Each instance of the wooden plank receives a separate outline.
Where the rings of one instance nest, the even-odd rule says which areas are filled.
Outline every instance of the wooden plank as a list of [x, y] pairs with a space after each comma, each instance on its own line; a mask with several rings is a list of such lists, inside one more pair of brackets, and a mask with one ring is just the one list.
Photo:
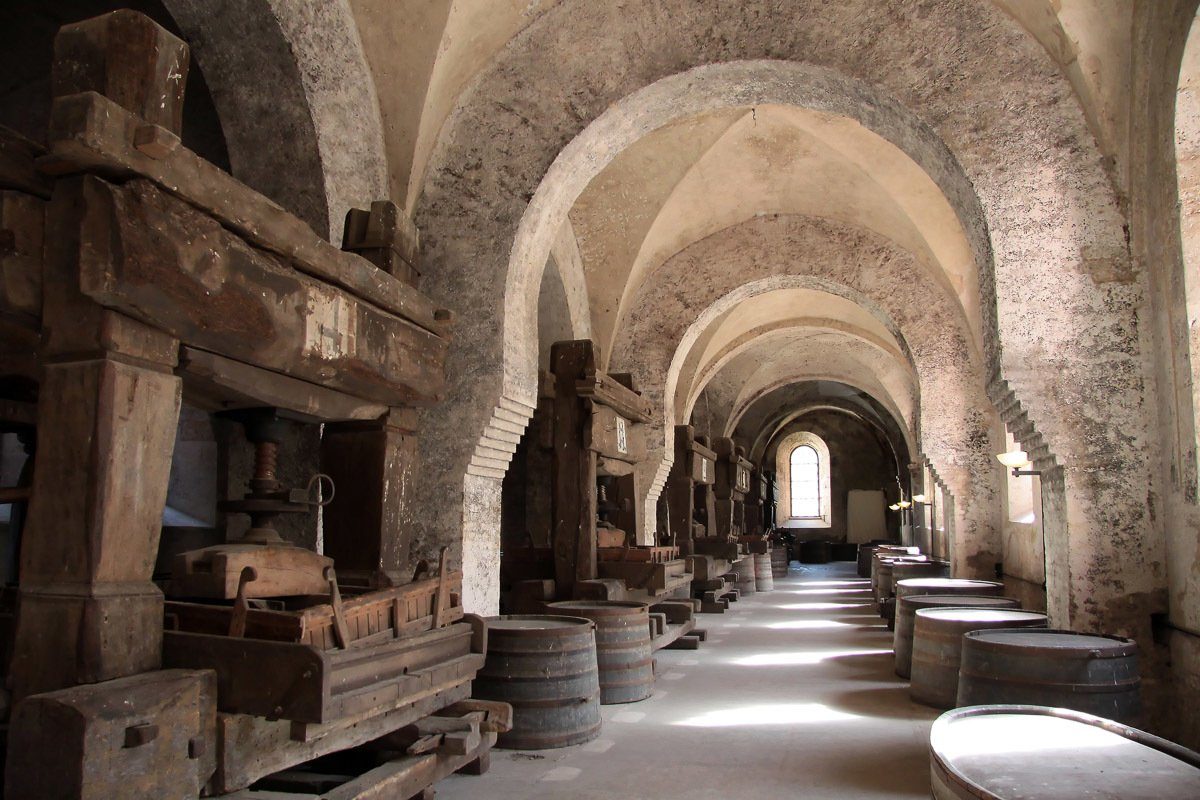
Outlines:
[[576, 394], [611, 408], [632, 421], [646, 423], [652, 420], [652, 407], [649, 401], [604, 373], [597, 371], [594, 365], [576, 383], [574, 388]]
[[204, 211], [247, 240], [288, 260], [296, 269], [329, 283], [443, 338], [449, 337], [452, 316], [411, 286], [381, 270], [356, 254], [341, 251], [314, 233], [302, 220], [184, 147], [178, 147], [161, 159], [139, 151], [133, 141], [145, 122], [102, 95], [88, 92], [54, 99], [48, 136], [50, 151], [45, 167], [60, 173], [94, 170], [125, 179], [139, 176]]
[[471, 627], [460, 623], [428, 634], [345, 650], [319, 651], [308, 645], [171, 631], [164, 633], [163, 658], [169, 666], [215, 670], [218, 677], [220, 708], [223, 712], [253, 715], [311, 723], [325, 723], [346, 715], [348, 706], [360, 703], [358, 695], [386, 682], [403, 686], [408, 682], [402, 677], [462, 657], [470, 652]]
[[428, 678], [425, 688], [397, 700], [389, 707], [351, 716], [325, 727], [316, 736], [293, 738], [293, 726], [286, 721], [272, 721], [248, 715], [218, 714], [218, 768], [213, 783], [216, 792], [228, 792], [244, 789], [262, 777], [330, 753], [337, 752], [371, 741], [455, 702], [466, 699], [470, 694], [470, 676], [452, 675], [433, 682], [437, 669], [411, 676], [418, 679]]
[[251, 248], [204, 214], [140, 180], [120, 187], [89, 177], [83, 185], [86, 211], [81, 247], [79, 280], [82, 292], [95, 301], [163, 330], [192, 346], [390, 405], [432, 403], [441, 397], [446, 341], [341, 290], [293, 271], [273, 255]]
[[268, 406], [279, 409], [286, 416], [309, 422], [365, 420], [377, 419], [388, 412], [388, 406], [359, 398], [337, 390], [230, 359], [207, 351], [185, 346], [181, 350], [180, 364], [175, 373], [183, 379], [184, 399], [209, 411], [217, 411]]
[[496, 742], [497, 734], [484, 734], [471, 741], [461, 753], [449, 754], [439, 752], [415, 756], [406, 756], [389, 762], [325, 794], [325, 800], [388, 800], [418, 796], [438, 781], [488, 754]]
[[39, 172], [36, 167], [36, 160], [45, 154], [44, 148], [11, 129], [0, 125], [0, 189], [12, 189], [49, 200], [54, 185], [51, 179]]
[[330, 476], [338, 488], [333, 501], [324, 511], [325, 552], [334, 558], [341, 575], [360, 574], [376, 585], [401, 584], [410, 574], [409, 558], [412, 530], [406, 520], [410, 519], [415, 498], [410, 494], [417, 474], [418, 457], [414, 413], [410, 410], [395, 409], [373, 422], [332, 424], [326, 426], [321, 444], [321, 470]]

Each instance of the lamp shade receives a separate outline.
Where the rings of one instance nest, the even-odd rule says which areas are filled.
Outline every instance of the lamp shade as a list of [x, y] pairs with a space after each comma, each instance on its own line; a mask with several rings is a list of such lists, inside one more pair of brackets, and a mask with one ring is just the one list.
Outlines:
[[927, 499], [926, 495], [922, 494], [917, 494], [912, 497], [912, 501], [919, 503], [926, 503]]
[[1004, 466], [1010, 468], [1019, 468], [1027, 465], [1031, 463], [1026, 452], [1021, 450], [1017, 450], [996, 455], [998, 459]]

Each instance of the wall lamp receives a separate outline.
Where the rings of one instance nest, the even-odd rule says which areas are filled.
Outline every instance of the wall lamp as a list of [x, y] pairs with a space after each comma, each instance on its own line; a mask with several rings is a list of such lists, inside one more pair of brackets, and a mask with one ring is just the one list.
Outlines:
[[1013, 477], [1032, 476], [1039, 476], [1043, 473], [1039, 470], [1027, 470], [1022, 468], [1033, 465], [1025, 451], [1017, 450], [996, 455], [997, 459], [1006, 467], [1010, 468]]
[[917, 494], [912, 497], [912, 501], [918, 503], [926, 505], [932, 505], [932, 501], [924, 494]]

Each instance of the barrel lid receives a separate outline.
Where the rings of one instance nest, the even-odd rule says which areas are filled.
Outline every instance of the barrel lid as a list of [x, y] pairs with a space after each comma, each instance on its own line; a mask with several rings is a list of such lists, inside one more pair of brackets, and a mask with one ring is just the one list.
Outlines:
[[960, 607], [958, 608], [935, 608], [917, 609], [915, 613], [918, 618], [985, 624], [995, 622], [1044, 622], [1049, 618], [1044, 614], [1034, 612], [1000, 608], [978, 608]]
[[1095, 634], [1053, 629], [1025, 629], [1021, 630], [1000, 630], [974, 631], [966, 634], [973, 646], [998, 649], [1027, 649], [1031, 651], [1051, 651], [1060, 656], [1073, 651], [1086, 652], [1095, 656], [1122, 657], [1135, 654], [1138, 646], [1134, 640], [1106, 634]]
[[957, 790], [956, 795], [986, 798], [1038, 797], [1042, 800], [1120, 798], [1127, 800], [1173, 797], [1200, 797], [1200, 755], [1145, 732], [1087, 714], [1060, 708], [996, 705], [964, 707], [945, 713], [934, 722], [930, 734], [930, 750], [935, 772]]
[[912, 609], [939, 607], [979, 607], [1009, 609], [1016, 609], [1020, 606], [1015, 599], [997, 596], [969, 595], [932, 595], [911, 595], [901, 598], [900, 602], [902, 607]]
[[592, 620], [581, 617], [550, 615], [503, 615], [485, 618], [487, 626], [490, 630], [517, 631], [529, 631], [531, 635], [541, 631], [552, 632], [560, 632], [566, 629], [572, 629], [581, 626], [594, 626]]
[[568, 612], [573, 611], [601, 615], [626, 615], [630, 612], [648, 611], [648, 604], [636, 601], [620, 600], [576, 600], [574, 601], [559, 601], [545, 604], [547, 608]]
[[899, 581], [897, 585], [912, 588], [955, 589], [965, 589], [991, 587], [1003, 587], [999, 582], [970, 579], [946, 578], [926, 577], [928, 578], [910, 578]]

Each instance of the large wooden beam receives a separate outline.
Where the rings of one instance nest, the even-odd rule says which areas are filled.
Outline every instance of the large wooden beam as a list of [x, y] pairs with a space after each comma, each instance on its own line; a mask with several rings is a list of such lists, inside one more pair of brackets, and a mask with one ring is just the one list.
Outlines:
[[432, 403], [441, 397], [446, 341], [423, 329], [360, 300], [346, 292], [291, 269], [275, 255], [250, 247], [205, 214], [140, 180], [119, 187], [90, 176], [83, 181], [86, 214], [79, 279], [82, 291], [93, 300], [169, 333], [189, 345], [391, 405]]
[[576, 391], [577, 383], [586, 372], [595, 370], [595, 359], [592, 341], [583, 340], [554, 343], [551, 352], [551, 370], [557, 382], [552, 406], [554, 411], [553, 520], [553, 546], [557, 595], [561, 598], [573, 597], [576, 582], [596, 579], [596, 519], [597, 507], [596, 484], [596, 454], [585, 445], [591, 440], [592, 413], [583, 406]]
[[201, 209], [256, 246], [284, 257], [298, 270], [332, 284], [440, 336], [449, 336], [451, 316], [412, 286], [379, 269], [357, 254], [342, 251], [316, 235], [302, 220], [181, 145], [151, 156], [136, 145], [148, 123], [100, 94], [87, 92], [54, 100], [49, 135], [50, 153], [43, 166], [59, 174], [91, 170], [124, 179], [143, 176], [161, 189]]

